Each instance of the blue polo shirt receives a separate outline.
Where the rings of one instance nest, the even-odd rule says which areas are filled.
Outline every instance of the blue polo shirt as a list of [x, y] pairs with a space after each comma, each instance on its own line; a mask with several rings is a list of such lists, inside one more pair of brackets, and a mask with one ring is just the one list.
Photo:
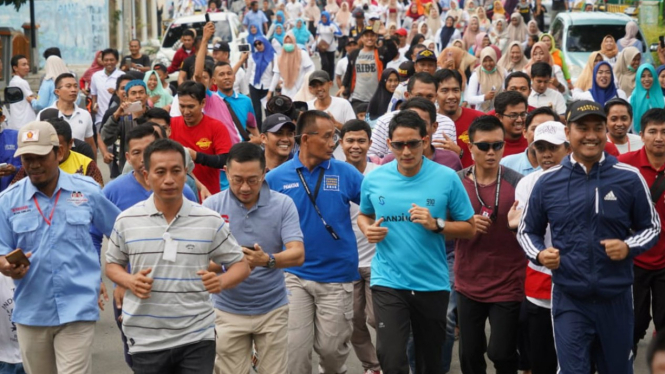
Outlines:
[[[100, 288], [101, 268], [99, 256], [93, 245], [89, 228], [93, 226], [109, 237], [116, 218], [120, 211], [115, 205], [105, 198], [96, 182], [88, 177], [60, 172], [55, 191], [51, 199], [41, 192], [26, 178], [11, 186], [0, 195], [0, 255], [5, 255], [17, 248], [21, 248], [25, 252], [32, 252], [31, 266], [23, 279], [15, 281], [15, 307], [12, 318], [12, 322], [30, 326], [57, 326], [78, 321], [95, 321], [99, 319], [99, 308], [97, 302]], [[52, 214], [50, 226], [39, 212], [38, 206], [47, 218]]]
[[541, 168], [539, 166], [535, 168], [532, 166], [528, 158], [527, 152], [530, 151], [528, 147], [524, 152], [503, 157], [500, 161], [500, 164], [513, 170], [525, 176], [530, 174]]
[[[349, 282], [359, 279], [358, 270], [358, 256], [356, 240], [352, 227], [350, 213], [350, 202], [360, 203], [360, 188], [363, 177], [359, 171], [347, 163], [332, 159], [321, 163], [310, 172], [300, 161], [298, 152], [293, 158], [266, 174], [266, 180], [272, 190], [280, 192], [292, 198], [298, 211], [302, 231], [304, 235], [305, 261], [302, 266], [289, 268], [284, 270], [304, 279], [323, 283], [342, 282]], [[321, 219], [316, 212], [301, 182], [296, 170], [300, 170], [313, 195], [320, 171], [325, 171], [316, 202], [326, 222], [333, 228], [340, 240], [335, 240], [326, 229]]]
[[[285, 195], [271, 190], [264, 181], [257, 203], [248, 210], [235, 196], [230, 190], [226, 190], [212, 196], [205, 200], [202, 205], [221, 214], [230, 226], [230, 231], [240, 245], [253, 248], [254, 243], [258, 243], [265, 253], [274, 254], [281, 252], [285, 243], [294, 242], [303, 242], [303, 237], [297, 211], [292, 199]], [[229, 313], [244, 315], [261, 315], [288, 304], [283, 270], [275, 268], [256, 267], [244, 281], [235, 287], [213, 295], [214, 304], [216, 308]]]
[[250, 98], [243, 94], [235, 92], [230, 96], [227, 96], [219, 90], [217, 94], [229, 104], [238, 118], [245, 131], [249, 125], [249, 127], [253, 128], [257, 127], [256, 119], [254, 109]]
[[429, 209], [431, 217], [444, 218], [448, 216], [455, 221], [466, 221], [473, 217], [474, 211], [465, 188], [454, 170], [423, 157], [423, 164], [419, 172], [413, 177], [404, 176], [397, 170], [397, 162], [393, 161], [372, 171], [365, 179], [362, 184], [360, 212], [367, 215], [374, 215], [385, 220], [380, 226], [388, 228], [388, 234], [381, 242], [377, 243], [376, 252], [371, 264], [371, 286], [381, 286], [396, 289], [427, 292], [432, 291], [450, 291], [444, 235], [426, 229], [422, 224], [411, 222], [409, 211], [413, 204]]
[[[17, 146], [18, 131], [10, 129], [4, 129], [0, 131], [0, 163], [7, 163], [15, 166], [18, 171], [21, 167], [21, 162], [20, 157], [14, 157], [14, 153], [16, 152]], [[0, 192], [5, 190], [7, 188], [15, 175], [11, 175], [0, 178]]]

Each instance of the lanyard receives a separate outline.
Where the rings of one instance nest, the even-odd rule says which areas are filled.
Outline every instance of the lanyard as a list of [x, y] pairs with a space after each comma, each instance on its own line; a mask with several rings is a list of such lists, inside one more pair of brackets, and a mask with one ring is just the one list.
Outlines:
[[[497, 177], [495, 197], [495, 203], [493, 209], [492, 214], [490, 218], [493, 220], [497, 217], [498, 213], [499, 199], [500, 194], [501, 172], [501, 166], [499, 166]], [[490, 207], [487, 206], [481, 198], [479, 193], [478, 184], [475, 171], [475, 165], [472, 169], [474, 185], [476, 194], [478, 200], [482, 206], [489, 209]]]
[[43, 218], [46, 223], [50, 226], [51, 225], [53, 216], [60, 196], [61, 190], [59, 190], [56, 196], [56, 198], [50, 214], [48, 218], [46, 218], [46, 217], [42, 211], [37, 200], [36, 196], [33, 197], [34, 202], [37, 209], [40, 214]]
[[315, 210], [320, 218], [326, 229], [330, 234], [335, 241], [340, 239], [332, 227], [326, 222], [321, 213], [316, 203], [316, 200], [324, 174], [325, 170], [321, 168], [313, 195], [307, 183], [304, 178], [300, 169], [296, 170], [298, 175], [309, 198], [313, 205]]

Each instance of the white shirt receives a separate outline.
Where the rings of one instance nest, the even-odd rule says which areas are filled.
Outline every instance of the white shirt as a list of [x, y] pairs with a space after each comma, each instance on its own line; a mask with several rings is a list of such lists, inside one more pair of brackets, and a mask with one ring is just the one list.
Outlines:
[[328, 43], [330, 48], [325, 52], [332, 52], [336, 51], [338, 46], [337, 39], [334, 34], [337, 29], [332, 23], [327, 26], [320, 23], [316, 26], [317, 42], [322, 40]]
[[[83, 141], [87, 138], [91, 138], [94, 134], [93, 129], [93, 123], [91, 115], [87, 111], [82, 109], [75, 105], [73, 114], [68, 118], [59, 110], [59, 116], [69, 123], [72, 131], [72, 138]], [[39, 118], [44, 110], [51, 108], [57, 108], [57, 100], [52, 106], [41, 111], [38, 116]]]
[[[300, 49], [301, 57], [301, 61], [300, 72], [293, 87], [289, 88], [282, 86], [281, 94], [287, 96], [291, 98], [295, 97], [304, 82], [304, 78], [309, 71], [313, 71], [315, 69], [314, 64], [309, 55], [306, 51]], [[281, 77], [279, 73], [279, 64], [275, 62], [273, 70], [274, 74], [275, 73], [269, 90], [274, 92], [275, 89]], [[277, 62], [279, 57], [277, 57], [276, 60]]]
[[[336, 121], [343, 124], [351, 120], [356, 119], [356, 116], [351, 105], [349, 101], [338, 97], [331, 97], [331, 102], [329, 106], [322, 111], [327, 112], [334, 117]], [[313, 110], [317, 109], [315, 106], [316, 99], [307, 102], [309, 110]]]
[[343, 79], [347, 69], [348, 65], [348, 57], [345, 56], [345, 57], [339, 60], [336, 65], [335, 72], [335, 76], [340, 76], [342, 80]]
[[0, 362], [15, 364], [22, 362], [17, 336], [16, 327], [11, 321], [12, 316], [15, 305], [13, 301], [15, 286], [14, 281], [10, 278], [0, 274], [0, 358]]
[[[578, 89], [576, 89], [572, 91], [572, 101], [580, 101], [582, 100], [595, 101], [590, 91], [582, 91]], [[626, 100], [627, 100], [627, 97], [624, 91], [618, 88], [617, 87], [617, 92], [616, 97]], [[608, 98], [608, 100], [610, 99], [612, 98]]]
[[253, 58], [251, 53], [248, 60], [248, 68], [246, 73], [247, 83], [257, 89], [263, 90], [267, 90], [269, 88], [273, 78], [274, 72], [273, 73], [274, 65], [274, 61], [271, 61], [266, 68], [261, 76], [258, 84], [254, 84], [255, 77], [256, 73], [256, 63]]
[[537, 93], [533, 88], [528, 98], [528, 104], [532, 106], [537, 108], [542, 107], [549, 107], [554, 110], [557, 114], [561, 115], [565, 115], [566, 111], [566, 104], [563, 95], [559, 92], [550, 88], [546, 88], [546, 91], [542, 94]]
[[234, 87], [234, 91], [241, 93], [249, 97], [249, 84], [247, 79], [247, 74], [241, 66], [236, 73], [235, 78]]
[[295, 22], [297, 18], [299, 18], [303, 13], [303, 6], [297, 1], [295, 2], [288, 2], [285, 7], [286, 15], [287, 16], [289, 21], [291, 21]]
[[[350, 206], [350, 214], [352, 222], [352, 227], [356, 238], [358, 250], [359, 261], [358, 266], [359, 268], [370, 267], [372, 259], [375, 253], [375, 244], [369, 242], [358, 226], [357, 221], [359, 214], [359, 206], [351, 201]], [[371, 171], [380, 166], [374, 163], [368, 162], [363, 173], [364, 176], [368, 175]]]
[[[400, 111], [394, 111], [385, 114], [378, 119], [372, 131], [372, 137], [371, 135], [372, 144], [368, 152], [369, 155], [375, 155], [379, 157], [383, 157], [390, 152], [387, 144], [389, 125], [392, 118]], [[438, 127], [431, 140], [439, 139], [444, 140], [444, 133], [452, 139], [457, 139], [455, 123], [448, 117], [437, 112], [437, 119]]]
[[387, 68], [392, 68], [398, 71], [400, 64], [408, 60], [404, 57], [404, 55], [400, 53], [399, 57], [397, 60], [393, 60], [388, 63], [386, 67]]
[[[629, 134], [626, 134], [628, 138], [628, 142], [621, 144], [613, 143], [616, 147], [620, 154], [624, 154], [624, 153], [636, 151], [642, 148], [644, 144], [640, 136], [636, 134], [627, 133]], [[607, 140], [608, 142], [612, 142], [610, 137], [608, 135]]]
[[20, 88], [25, 98], [20, 102], [9, 105], [9, 110], [6, 114], [8, 124], [8, 128], [18, 130], [28, 123], [35, 121], [36, 115], [31, 105], [27, 100], [28, 96], [34, 95], [33, 91], [31, 90], [28, 81], [15, 74], [9, 83], [8, 87], [16, 87]]
[[102, 69], [91, 76], [90, 94], [97, 97], [97, 103], [98, 109], [95, 118], [95, 123], [101, 123], [104, 115], [108, 108], [112, 95], [108, 90], [109, 88], [115, 90], [117, 79], [125, 73], [118, 69], [117, 69], [109, 75], [106, 74], [106, 70]]

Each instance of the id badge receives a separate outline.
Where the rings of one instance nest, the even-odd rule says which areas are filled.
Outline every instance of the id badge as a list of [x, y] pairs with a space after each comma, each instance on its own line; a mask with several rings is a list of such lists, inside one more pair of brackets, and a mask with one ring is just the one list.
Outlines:
[[481, 206], [480, 215], [485, 216], [483, 217], [490, 218], [490, 220], [493, 213], [493, 209], [490, 209], [484, 206]]

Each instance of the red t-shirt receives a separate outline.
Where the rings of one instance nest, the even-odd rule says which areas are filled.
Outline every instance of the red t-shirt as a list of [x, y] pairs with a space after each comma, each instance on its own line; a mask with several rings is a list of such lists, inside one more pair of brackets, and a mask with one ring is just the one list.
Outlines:
[[[619, 161], [630, 165], [638, 169], [648, 185], [651, 186], [655, 181], [657, 173], [665, 168], [665, 165], [659, 170], [654, 169], [651, 165], [647, 157], [646, 151], [643, 148], [639, 150], [623, 154], [618, 157]], [[649, 270], [659, 270], [665, 268], [665, 235], [661, 234], [657, 243], [652, 248], [645, 252], [634, 258], [634, 264], [642, 268]], [[665, 194], [658, 199], [655, 205], [656, 210], [660, 218], [661, 222], [665, 222]]]
[[473, 109], [462, 107], [462, 115], [454, 122], [456, 127], [457, 141], [458, 146], [462, 149], [463, 153], [461, 160], [462, 163], [462, 167], [466, 168], [474, 164], [468, 145], [469, 144], [468, 129], [475, 118], [482, 116], [484, 113]]
[[525, 137], [521, 136], [518, 140], [514, 140], [506, 138], [505, 143], [503, 157], [509, 156], [510, 155], [523, 153], [528, 146], [529, 145]]
[[[225, 125], [209, 116], [204, 115], [198, 125], [190, 127], [185, 124], [183, 117], [176, 117], [171, 119], [171, 139], [177, 141], [185, 147], [193, 149], [194, 151], [210, 155], [216, 155], [228, 153], [231, 147], [231, 140]], [[197, 164], [193, 172], [197, 179], [213, 194], [220, 192], [220, 169]]]
[[[477, 233], [472, 239], [460, 239], [456, 241], [454, 270], [455, 274], [455, 287], [458, 292], [476, 301], [487, 303], [520, 301], [524, 300], [527, 259], [515, 236], [508, 228], [507, 214], [515, 200], [515, 188], [521, 177], [519, 173], [507, 168], [502, 168], [502, 175], [499, 196], [499, 208], [497, 218], [489, 227], [487, 234]], [[474, 183], [469, 177], [468, 173], [469, 169], [465, 169], [459, 173], [464, 173], [463, 185], [470, 198], [475, 214], [481, 214], [481, 204], [476, 195]], [[495, 204], [496, 182], [485, 186], [479, 185], [478, 192], [485, 204], [493, 208]]]
[[613, 156], [618, 157], [619, 157], [620, 154], [618, 150], [614, 144], [608, 141], [607, 141], [605, 146], [604, 151]]

